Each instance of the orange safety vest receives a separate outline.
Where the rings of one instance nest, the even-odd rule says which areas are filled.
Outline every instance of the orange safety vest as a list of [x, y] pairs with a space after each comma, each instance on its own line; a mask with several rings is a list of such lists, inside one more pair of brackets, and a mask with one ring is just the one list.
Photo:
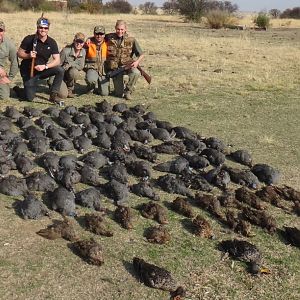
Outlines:
[[107, 55], [107, 45], [104, 41], [100, 46], [100, 50], [97, 50], [97, 46], [95, 42], [94, 43], [93, 38], [91, 38], [91, 42], [87, 46], [86, 51], [86, 55], [85, 60], [86, 68], [92, 68], [97, 69], [97, 70], [102, 72], [104, 60], [105, 62]]

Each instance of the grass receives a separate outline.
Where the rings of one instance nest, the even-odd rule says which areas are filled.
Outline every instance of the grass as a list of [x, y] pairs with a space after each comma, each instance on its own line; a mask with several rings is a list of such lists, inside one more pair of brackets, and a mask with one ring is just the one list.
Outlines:
[[[102, 16], [81, 14], [77, 15], [53, 13], [48, 14], [52, 22], [49, 35], [55, 38], [61, 47], [70, 42], [77, 31], [83, 31], [88, 37], [96, 24], [105, 24], [107, 32], [112, 30], [116, 20], [122, 18], [128, 21], [130, 31], [138, 40], [145, 52], [144, 68], [153, 76], [153, 82], [149, 87], [144, 80], [139, 80], [134, 99], [130, 104], [144, 104], [160, 118], [178, 125], [186, 126], [206, 136], [216, 136], [222, 139], [234, 149], [248, 149], [252, 154], [255, 162], [267, 163], [279, 169], [282, 174], [281, 182], [299, 189], [300, 183], [300, 109], [299, 100], [300, 96], [299, 47], [300, 24], [293, 21], [287, 26], [287, 20], [272, 20], [273, 26], [268, 32], [225, 30], [209, 30], [198, 24], [183, 23], [178, 17], [125, 15]], [[167, 267], [187, 290], [187, 299], [298, 299], [300, 291], [299, 284], [299, 249], [283, 244], [277, 235], [272, 236], [260, 229], [254, 227], [255, 236], [248, 240], [258, 246], [264, 255], [266, 265], [272, 270], [270, 276], [254, 277], [247, 274], [243, 263], [226, 259], [222, 260], [220, 252], [216, 249], [217, 241], [238, 236], [222, 226], [198, 208], [194, 208], [197, 213], [204, 214], [212, 223], [216, 240], [205, 240], [198, 238], [185, 229], [182, 222], [184, 218], [170, 211], [169, 216], [172, 239], [165, 247], [147, 243], [143, 236], [144, 229], [156, 223], [135, 213], [135, 230], [129, 231], [121, 228], [109, 217], [108, 222], [115, 234], [112, 238], [96, 237], [105, 249], [105, 264], [100, 267], [87, 265], [78, 257], [72, 254], [63, 240], [51, 241], [43, 239], [34, 233], [52, 222], [47, 218], [37, 221], [24, 221], [17, 216], [11, 206], [15, 199], [0, 194], [0, 299], [123, 299], [127, 300], [154, 299], [168, 299], [167, 293], [146, 287], [137, 281], [133, 273], [131, 263], [133, 256], [140, 256], [158, 265]], [[1, 14], [7, 28], [7, 35], [19, 45], [23, 37], [34, 32], [39, 13]], [[278, 220], [279, 227], [286, 225], [300, 226], [299, 218], [285, 213], [278, 209], [269, 206], [270, 211]], [[40, 97], [35, 103], [18, 102], [15, 98], [0, 104], [2, 110], [8, 105], [13, 105], [21, 109], [25, 104], [45, 108], [50, 104]], [[88, 96], [82, 95], [69, 102], [74, 105], [93, 104], [102, 100], [99, 96]], [[92, 235], [84, 230], [79, 224], [75, 224], [80, 236], [88, 237]], [[134, 207], [144, 200], [133, 196], [129, 203]], [[176, 197], [160, 192], [163, 201], [172, 201]], [[107, 97], [108, 102], [117, 103], [119, 99]], [[112, 205], [105, 201], [105, 206], [112, 209]], [[21, 83], [19, 75], [14, 82]], [[41, 91], [38, 96], [48, 97]], [[54, 218], [59, 218], [58, 214], [54, 214]]]

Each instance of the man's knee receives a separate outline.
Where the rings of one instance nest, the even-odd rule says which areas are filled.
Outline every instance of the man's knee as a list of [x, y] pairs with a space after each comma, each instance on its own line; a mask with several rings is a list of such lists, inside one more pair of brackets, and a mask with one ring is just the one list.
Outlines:
[[0, 100], [5, 100], [9, 99], [10, 95], [10, 88], [8, 84], [1, 84], [0, 87]]

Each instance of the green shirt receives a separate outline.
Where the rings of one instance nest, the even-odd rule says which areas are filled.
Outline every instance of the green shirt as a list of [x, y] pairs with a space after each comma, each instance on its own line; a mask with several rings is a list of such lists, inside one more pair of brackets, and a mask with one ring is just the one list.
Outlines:
[[18, 71], [18, 67], [17, 54], [16, 48], [12, 42], [11, 40], [6, 37], [4, 37], [2, 42], [0, 44], [0, 66], [4, 69], [7, 62], [7, 59], [10, 63], [10, 69], [8, 73], [8, 77], [11, 81], [14, 78]]
[[66, 70], [70, 67], [73, 67], [79, 71], [83, 69], [85, 64], [85, 61], [86, 51], [84, 48], [80, 50], [80, 52], [78, 56], [76, 58], [75, 53], [75, 51], [73, 45], [69, 45], [67, 46], [61, 50], [60, 55], [61, 64]]

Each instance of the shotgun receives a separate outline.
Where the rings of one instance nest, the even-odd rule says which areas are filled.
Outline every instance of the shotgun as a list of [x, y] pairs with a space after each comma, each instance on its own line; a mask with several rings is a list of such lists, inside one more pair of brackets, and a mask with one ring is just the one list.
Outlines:
[[[118, 75], [129, 69], [128, 65], [125, 65], [107, 73], [106, 75], [106, 79], [104, 79], [104, 80], [116, 77]], [[151, 79], [152, 79], [150, 75], [145, 72], [142, 68], [143, 67], [138, 66], [137, 68], [148, 83], [149, 84], [151, 83]]]
[[[30, 74], [30, 78], [34, 77], [34, 73], [35, 61], [35, 57], [33, 57], [31, 63]], [[33, 42], [33, 47], [32, 51], [36, 51], [37, 41], [38, 37], [37, 39], [37, 34], [36, 34], [34, 39]]]

